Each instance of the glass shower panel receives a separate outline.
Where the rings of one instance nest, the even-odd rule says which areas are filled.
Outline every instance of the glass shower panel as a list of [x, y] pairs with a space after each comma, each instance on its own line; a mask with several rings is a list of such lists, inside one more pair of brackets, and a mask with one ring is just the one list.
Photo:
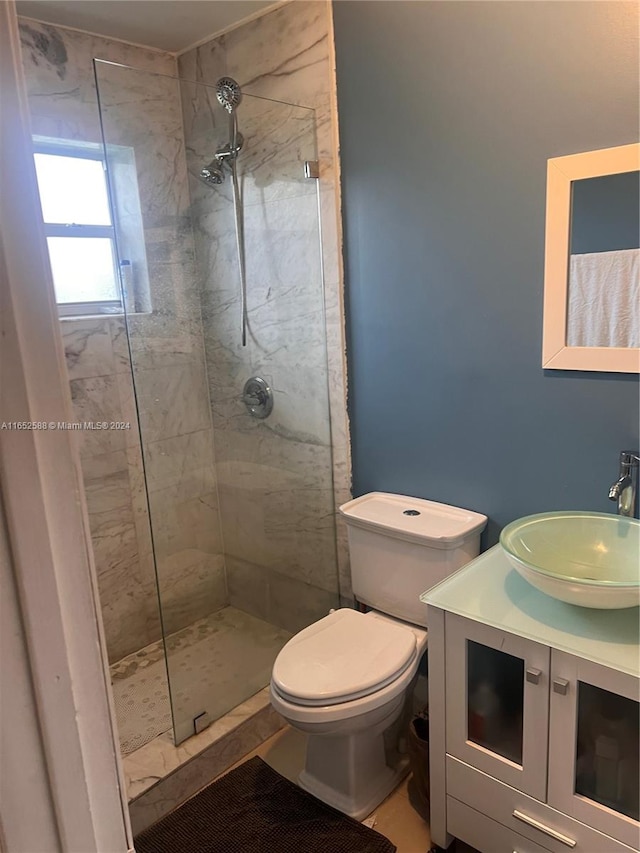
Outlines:
[[[190, 516], [191, 527], [182, 518], [189, 513], [189, 501], [213, 490], [210, 414], [206, 400], [198, 289], [195, 281], [179, 89], [176, 80], [109, 63], [95, 62], [95, 69], [118, 260], [126, 310], [127, 343], [133, 372], [133, 389], [127, 404], [140, 425], [142, 464], [136, 486], [138, 515], [149, 517], [150, 535], [141, 546], [154, 571], [160, 602], [162, 656], [154, 649], [140, 665], [139, 689], [148, 719], [156, 715], [159, 669], [166, 669], [166, 652], [173, 635], [206, 614], [210, 585], [196, 583], [206, 573], [193, 568], [204, 549], [201, 540], [189, 553], [185, 543], [187, 527], [193, 538], [203, 538], [201, 528], [210, 527], [208, 517], [201, 517], [199, 528]], [[197, 467], [201, 492], [197, 492], [190, 473]], [[175, 714], [169, 713], [166, 728], [171, 729]], [[175, 702], [169, 677], [171, 707]]]
[[[324, 318], [316, 180], [304, 179], [304, 161], [316, 159], [314, 111], [245, 95], [236, 115], [244, 141], [237, 163], [243, 210], [249, 326], [248, 346], [241, 346], [238, 256], [230, 172], [218, 187], [203, 183], [198, 175], [228, 138], [229, 120], [212, 87], [96, 61], [96, 71], [121, 274], [126, 293], [127, 321], [144, 464], [141, 492], [146, 494], [160, 599], [176, 741], [180, 742], [268, 684], [273, 660], [292, 632], [324, 614], [338, 603]], [[244, 382], [259, 374], [274, 391], [274, 411], [264, 422], [253, 419], [243, 401]]]
[[[305, 162], [317, 159], [315, 113], [310, 109], [245, 95], [237, 111], [238, 128], [245, 140], [237, 161], [242, 209], [246, 269], [248, 332], [246, 346], [242, 346], [241, 297], [233, 191], [228, 170], [223, 184], [207, 185], [197, 176], [229, 138], [228, 115], [212, 101], [212, 90], [184, 82], [182, 90], [196, 256], [201, 284], [204, 336], [214, 433], [219, 512], [223, 538], [228, 604], [220, 616], [219, 653], [226, 658], [226, 684], [203, 682], [203, 710], [215, 703], [235, 704], [268, 683], [275, 654], [293, 633], [326, 614], [338, 601], [323, 283], [320, 247], [317, 180], [305, 178]], [[254, 418], [243, 401], [244, 384], [254, 376], [264, 380], [273, 392], [273, 412], [265, 419]]]

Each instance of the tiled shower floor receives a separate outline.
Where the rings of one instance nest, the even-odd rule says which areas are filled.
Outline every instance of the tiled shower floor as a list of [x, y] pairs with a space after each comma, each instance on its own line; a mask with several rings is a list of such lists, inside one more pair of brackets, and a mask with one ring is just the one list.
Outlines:
[[[184, 728], [194, 716], [205, 710], [214, 720], [268, 684], [274, 658], [292, 634], [232, 607], [226, 607], [167, 637], [172, 694], [178, 726]], [[122, 754], [129, 754], [172, 727], [171, 708], [162, 641], [158, 641], [112, 665], [111, 677]]]

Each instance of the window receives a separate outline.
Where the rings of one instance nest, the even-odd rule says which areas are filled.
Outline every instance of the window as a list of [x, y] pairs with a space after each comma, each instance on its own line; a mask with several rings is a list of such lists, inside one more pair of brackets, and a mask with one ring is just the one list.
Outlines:
[[111, 219], [102, 149], [98, 146], [49, 143], [36, 143], [34, 155], [44, 223], [57, 302], [62, 315], [118, 312], [122, 310], [113, 224]]

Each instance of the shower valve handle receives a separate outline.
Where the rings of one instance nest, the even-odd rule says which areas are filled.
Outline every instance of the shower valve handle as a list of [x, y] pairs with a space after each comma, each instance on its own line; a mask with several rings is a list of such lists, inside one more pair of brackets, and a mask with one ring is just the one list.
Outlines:
[[266, 395], [257, 390], [253, 393], [248, 393], [243, 395], [243, 402], [246, 406], [253, 407], [259, 406], [264, 404]]
[[260, 377], [255, 376], [248, 379], [244, 386], [242, 396], [242, 400], [248, 410], [250, 415], [259, 419], [263, 419], [269, 416], [273, 408], [273, 393], [267, 382]]

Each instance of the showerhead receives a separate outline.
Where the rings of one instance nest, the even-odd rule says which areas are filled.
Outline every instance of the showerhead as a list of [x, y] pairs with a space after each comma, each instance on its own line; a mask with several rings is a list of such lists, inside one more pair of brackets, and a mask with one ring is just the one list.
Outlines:
[[214, 159], [211, 163], [200, 171], [200, 178], [206, 183], [212, 185], [218, 185], [224, 182], [225, 177], [224, 174], [221, 161]]
[[218, 185], [224, 182], [225, 176], [223, 166], [226, 161], [229, 165], [233, 172], [235, 168], [235, 161], [244, 143], [244, 139], [237, 126], [237, 118], [235, 110], [242, 100], [242, 95], [239, 84], [230, 77], [222, 77], [216, 83], [216, 93], [218, 101], [227, 111], [229, 115], [229, 127], [230, 141], [215, 151], [215, 158], [204, 168], [200, 172], [200, 178], [210, 185]]
[[227, 77], [222, 77], [217, 81], [216, 88], [216, 94], [219, 102], [230, 114], [236, 109], [242, 100], [242, 93], [239, 84], [233, 78]]

